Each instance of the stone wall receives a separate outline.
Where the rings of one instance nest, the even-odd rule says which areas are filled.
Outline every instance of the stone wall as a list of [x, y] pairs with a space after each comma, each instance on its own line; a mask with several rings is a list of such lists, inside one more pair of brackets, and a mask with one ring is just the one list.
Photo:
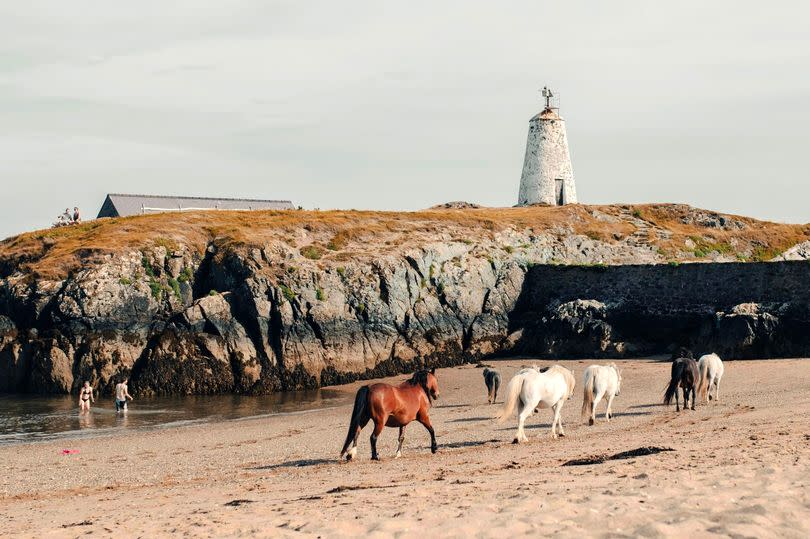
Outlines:
[[607, 302], [621, 301], [630, 304], [655, 308], [681, 308], [693, 305], [706, 305], [719, 310], [743, 303], [810, 302], [810, 263], [803, 261], [782, 262], [660, 265], [572, 266], [539, 265], [528, 269], [527, 280], [521, 302], [542, 304], [557, 300], [563, 302], [584, 298]]
[[523, 291], [512, 316], [513, 329], [522, 333], [519, 347], [523, 352], [544, 355], [564, 355], [627, 356], [667, 352], [680, 345], [704, 351], [717, 351], [725, 356], [742, 357], [810, 356], [810, 263], [793, 262], [603, 266], [535, 266], [528, 270]]

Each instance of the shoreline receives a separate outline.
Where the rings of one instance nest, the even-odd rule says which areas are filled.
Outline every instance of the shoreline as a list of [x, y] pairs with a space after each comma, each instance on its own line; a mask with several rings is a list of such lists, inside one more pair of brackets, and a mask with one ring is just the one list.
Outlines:
[[[369, 461], [368, 426], [361, 435], [356, 462], [338, 462], [352, 404], [269, 418], [252, 418], [122, 434], [116, 444], [100, 438], [76, 440], [77, 455], [61, 455], [59, 442], [0, 445], [0, 455], [9, 470], [0, 480], [0, 536], [54, 535], [74, 537], [89, 533], [155, 536], [171, 535], [304, 537], [393, 536], [496, 536], [556, 532], [562, 536], [588, 535], [623, 536], [706, 535], [807, 536], [810, 519], [810, 404], [805, 397], [810, 368], [808, 359], [727, 362], [720, 401], [679, 414], [658, 404], [670, 365], [656, 360], [617, 361], [623, 371], [622, 393], [614, 403], [615, 420], [605, 424], [601, 407], [596, 426], [589, 427], [580, 420], [582, 371], [587, 365], [606, 361], [574, 360], [558, 362], [574, 370], [579, 385], [562, 412], [567, 437], [553, 441], [548, 435], [551, 413], [544, 409], [527, 420], [528, 444], [511, 445], [517, 421], [491, 422], [501, 405], [487, 405], [481, 370], [472, 365], [438, 370], [441, 397], [429, 412], [438, 436], [439, 453], [430, 455], [428, 433], [417, 423], [407, 428], [403, 457], [395, 460], [396, 429], [386, 428], [378, 441], [382, 462]], [[672, 447], [673, 451], [586, 466], [561, 466], [569, 460], [636, 449], [647, 446]], [[503, 373], [501, 392], [520, 364], [549, 361], [522, 359], [489, 362]], [[350, 393], [364, 381], [342, 387]]]

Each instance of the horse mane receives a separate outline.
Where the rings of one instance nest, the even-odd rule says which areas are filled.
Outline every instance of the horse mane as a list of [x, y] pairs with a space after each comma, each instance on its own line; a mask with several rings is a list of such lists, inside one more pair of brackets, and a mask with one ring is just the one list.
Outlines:
[[427, 386], [428, 380], [428, 375], [431, 373], [427, 370], [418, 370], [413, 373], [412, 377], [405, 382], [413, 386], [421, 386], [425, 393], [428, 399], [428, 402], [432, 402], [430, 392]]

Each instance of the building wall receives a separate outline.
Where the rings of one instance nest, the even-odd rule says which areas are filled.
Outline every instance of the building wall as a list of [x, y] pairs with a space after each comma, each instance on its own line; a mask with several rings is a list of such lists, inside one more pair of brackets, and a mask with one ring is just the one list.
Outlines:
[[518, 205], [541, 203], [556, 205], [556, 178], [564, 179], [564, 203], [577, 203], [577, 198], [564, 121], [555, 114], [551, 119], [548, 113], [544, 112], [530, 120], [523, 170], [521, 180]]

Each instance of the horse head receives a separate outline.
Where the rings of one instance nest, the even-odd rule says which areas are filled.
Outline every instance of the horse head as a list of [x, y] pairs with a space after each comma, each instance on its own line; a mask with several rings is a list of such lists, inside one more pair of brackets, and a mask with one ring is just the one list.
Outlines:
[[409, 382], [413, 385], [419, 385], [424, 390], [429, 402], [433, 399], [438, 399], [440, 395], [437, 380], [435, 374], [435, 367], [429, 371], [427, 370], [420, 370], [415, 372]]

